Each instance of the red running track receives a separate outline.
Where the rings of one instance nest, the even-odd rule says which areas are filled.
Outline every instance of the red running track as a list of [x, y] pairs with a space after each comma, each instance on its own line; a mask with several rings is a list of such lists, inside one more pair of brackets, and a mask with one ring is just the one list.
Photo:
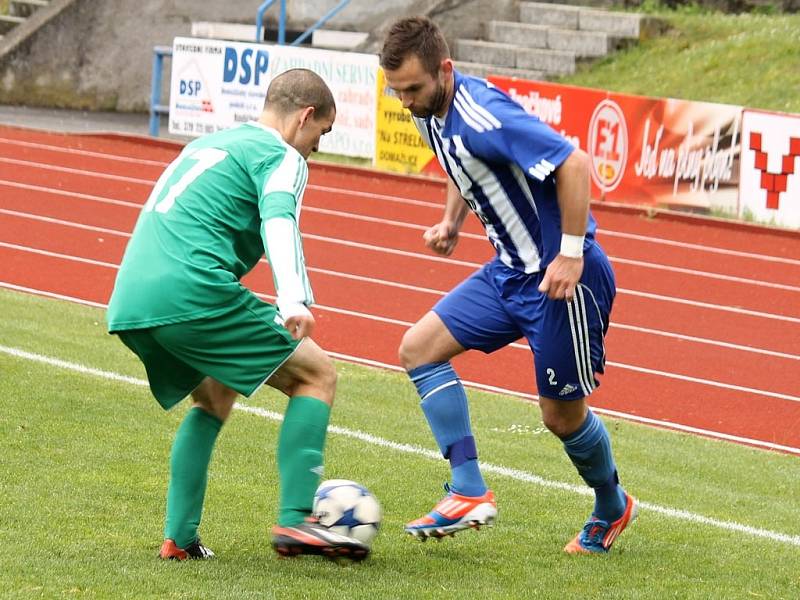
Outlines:
[[[800, 454], [800, 234], [680, 215], [660, 214], [653, 218], [638, 209], [595, 204], [593, 208], [601, 229], [598, 238], [612, 259], [619, 289], [607, 342], [608, 368], [590, 402], [599, 411], [638, 421]], [[455, 255], [446, 259], [426, 252], [420, 233], [440, 217], [445, 189], [441, 181], [381, 174], [372, 171], [313, 163], [301, 221], [307, 260], [316, 297], [317, 341], [336, 356], [397, 368], [396, 349], [404, 331], [440, 297], [493, 254], [476, 220], [469, 220]], [[79, 136], [0, 127], [0, 286], [104, 305], [109, 297], [117, 267], [139, 211], [157, 177], [181, 147], [171, 143], [116, 136]], [[464, 379], [481, 387], [499, 389], [530, 398], [535, 392], [531, 353], [519, 342], [490, 356], [470, 352], [453, 362]], [[253, 290], [268, 297], [273, 291], [268, 267], [261, 263], [245, 280]]]

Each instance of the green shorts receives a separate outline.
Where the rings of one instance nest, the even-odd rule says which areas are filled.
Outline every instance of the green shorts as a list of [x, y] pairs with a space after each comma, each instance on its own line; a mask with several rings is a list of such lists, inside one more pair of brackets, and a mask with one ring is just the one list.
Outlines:
[[246, 396], [250, 396], [292, 355], [301, 342], [293, 339], [287, 330], [275, 320], [277, 313], [276, 307], [261, 301], [248, 291], [244, 295], [244, 302], [221, 315], [144, 329], [125, 330], [116, 332], [125, 345], [138, 355], [145, 367], [152, 393], [164, 409], [169, 409], [187, 396], [208, 376]]

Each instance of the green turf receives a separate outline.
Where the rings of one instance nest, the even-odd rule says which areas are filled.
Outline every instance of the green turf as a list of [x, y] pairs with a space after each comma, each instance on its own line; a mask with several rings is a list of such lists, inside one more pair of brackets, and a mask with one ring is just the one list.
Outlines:
[[[495, 528], [423, 545], [402, 535], [402, 524], [429, 509], [448, 474], [444, 462], [358, 440], [343, 433], [332, 433], [327, 445], [326, 476], [356, 479], [374, 491], [386, 515], [369, 561], [343, 566], [312, 557], [290, 560], [277, 559], [267, 544], [267, 530], [276, 517], [277, 475], [274, 452], [278, 422], [237, 410], [223, 430], [212, 465], [202, 535], [219, 558], [203, 563], [164, 563], [154, 558], [160, 543], [170, 441], [186, 407], [164, 414], [144, 387], [16, 357], [0, 350], [0, 596], [7, 598], [572, 598], [794, 598], [800, 582], [799, 546], [662, 514], [646, 507], [607, 557], [568, 557], [560, 551], [590, 510], [590, 498], [569, 489], [558, 489], [488, 471], [487, 479], [499, 497], [500, 518]], [[799, 458], [608, 419], [624, 484], [645, 503], [798, 537]], [[0, 290], [0, 345], [141, 379], [144, 373], [133, 355], [104, 331], [102, 310]], [[483, 462], [577, 486], [581, 483], [553, 436], [543, 431], [537, 406], [512, 398], [470, 391], [471, 409]], [[411, 386], [402, 375], [339, 362], [340, 384], [332, 424], [394, 442], [435, 449]], [[286, 400], [266, 389], [244, 404], [281, 413]]]
[[581, 68], [578, 73], [558, 80], [563, 83], [655, 97], [666, 97], [740, 105], [747, 107], [800, 113], [800, 14], [771, 15], [753, 14], [727, 15], [705, 11], [691, 6], [678, 11], [667, 11], [656, 7], [646, 11], [667, 20], [671, 28], [666, 34], [646, 40], [624, 51], [613, 54], [599, 62]]

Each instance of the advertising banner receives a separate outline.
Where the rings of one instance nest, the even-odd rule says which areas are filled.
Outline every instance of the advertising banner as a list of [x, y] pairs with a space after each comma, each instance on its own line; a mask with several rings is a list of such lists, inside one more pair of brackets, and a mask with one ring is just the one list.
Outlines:
[[800, 228], [800, 116], [745, 110], [743, 115], [741, 177], [739, 193], [740, 217], [751, 217], [760, 222], [771, 223], [794, 228]]
[[501, 77], [489, 77], [490, 81], [507, 92], [528, 110], [589, 154], [592, 161], [592, 198], [614, 201], [737, 214], [738, 164], [741, 141], [741, 107], [709, 103], [642, 97], [535, 81], [526, 81]]
[[444, 174], [432, 150], [425, 144], [411, 118], [410, 112], [402, 107], [402, 103], [386, 85], [383, 69], [378, 69], [378, 86], [376, 137], [375, 147], [376, 151], [374, 163], [376, 167], [391, 171], [410, 174], [428, 173], [442, 175]]
[[[711, 210], [732, 215], [737, 214], [738, 178], [738, 162], [741, 143], [741, 107], [727, 105], [671, 99], [655, 99], [610, 93], [608, 102], [619, 107], [620, 114], [624, 115], [628, 130], [628, 157], [623, 176], [617, 186], [604, 187], [605, 182], [597, 180], [598, 187], [603, 190], [607, 199], [642, 202], [666, 207]], [[602, 125], [590, 123], [590, 130]], [[597, 162], [597, 156], [592, 154], [593, 161]]]
[[530, 113], [534, 114], [570, 141], [575, 146], [588, 152], [588, 126], [596, 107], [609, 95], [604, 91], [539, 81], [532, 81], [490, 76], [488, 80], [507, 93]]
[[263, 108], [267, 87], [274, 76], [291, 68], [307, 68], [321, 75], [332, 89], [337, 105], [337, 118], [331, 133], [321, 138], [320, 151], [350, 156], [372, 158], [375, 152], [375, 119], [376, 113], [378, 57], [374, 55], [205, 39], [175, 38], [173, 46], [169, 125], [169, 133], [197, 136], [258, 118]]

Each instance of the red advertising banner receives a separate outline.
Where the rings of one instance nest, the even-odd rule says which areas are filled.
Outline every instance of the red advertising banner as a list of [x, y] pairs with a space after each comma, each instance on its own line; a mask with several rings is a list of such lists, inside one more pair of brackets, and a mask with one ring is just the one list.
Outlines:
[[753, 218], [758, 221], [800, 229], [800, 116], [760, 111], [745, 110], [743, 115], [742, 132], [742, 158], [741, 165], [740, 206], [741, 216]]
[[734, 215], [738, 210], [738, 165], [741, 142], [741, 107], [736, 106], [668, 99], [649, 98], [536, 81], [531, 81], [491, 76], [488, 80], [508, 93], [527, 109], [588, 153], [592, 161], [592, 198], [621, 202], [708, 211], [712, 209]]

